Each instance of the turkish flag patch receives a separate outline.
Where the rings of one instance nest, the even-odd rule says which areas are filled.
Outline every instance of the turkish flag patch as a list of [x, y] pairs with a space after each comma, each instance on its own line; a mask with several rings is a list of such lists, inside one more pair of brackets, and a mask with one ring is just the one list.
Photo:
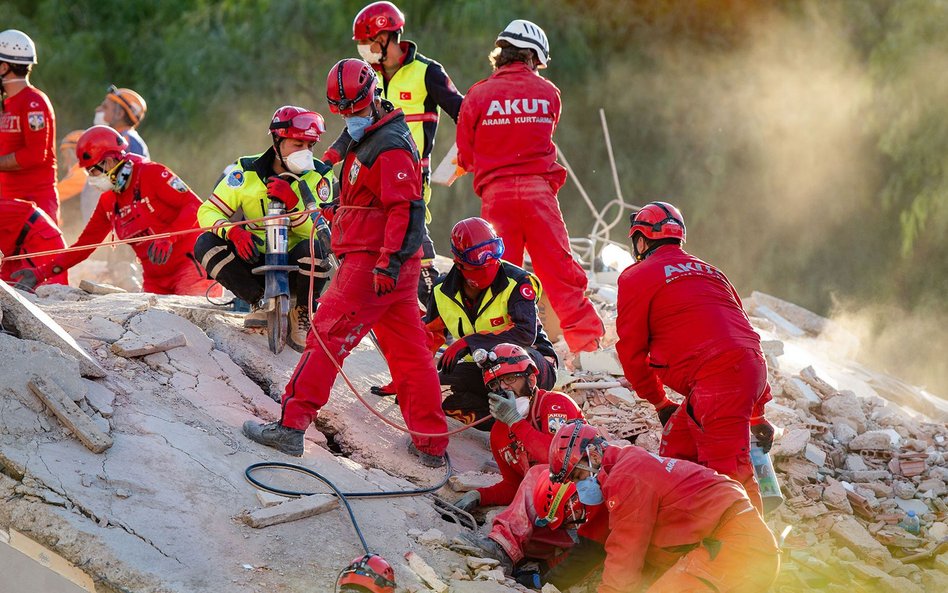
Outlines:
[[409, 101], [413, 98], [411, 92], [402, 91], [399, 95], [400, 100], [405, 101]]
[[521, 285], [519, 291], [522, 297], [528, 300], [535, 300], [537, 295], [532, 286], [528, 283]]
[[503, 325], [504, 321], [504, 317], [498, 317], [490, 319], [490, 323], [492, 327], [497, 327]]

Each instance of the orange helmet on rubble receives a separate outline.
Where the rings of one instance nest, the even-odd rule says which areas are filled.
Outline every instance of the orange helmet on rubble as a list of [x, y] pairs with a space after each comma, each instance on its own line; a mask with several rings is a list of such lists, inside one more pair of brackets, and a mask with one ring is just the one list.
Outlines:
[[684, 244], [686, 237], [686, 229], [682, 213], [670, 203], [657, 201], [647, 205], [630, 217], [631, 227], [629, 237], [633, 237], [636, 233], [641, 233], [649, 240], [669, 239], [679, 239]]
[[76, 145], [76, 156], [80, 167], [87, 169], [94, 166], [109, 157], [123, 158], [127, 155], [128, 143], [121, 134], [109, 126], [103, 125], [96, 125], [85, 131], [78, 139]]
[[405, 24], [405, 17], [401, 10], [389, 1], [372, 2], [363, 8], [356, 16], [353, 23], [353, 41], [366, 41], [375, 37], [383, 31], [400, 32]]
[[346, 591], [346, 584], [353, 588], [359, 587], [371, 593], [394, 593], [396, 584], [394, 571], [390, 564], [383, 558], [376, 554], [369, 553], [355, 559], [341, 572], [336, 585]]
[[370, 105], [375, 99], [378, 79], [373, 68], [365, 61], [353, 58], [347, 58], [336, 63], [330, 71], [327, 80], [327, 100], [331, 112], [335, 114], [348, 115], [358, 112]]
[[595, 446], [601, 448], [605, 441], [597, 429], [581, 420], [574, 420], [561, 426], [554, 435], [549, 451], [549, 458], [550, 478], [552, 482], [565, 482], [572, 471], [586, 455], [587, 446]]

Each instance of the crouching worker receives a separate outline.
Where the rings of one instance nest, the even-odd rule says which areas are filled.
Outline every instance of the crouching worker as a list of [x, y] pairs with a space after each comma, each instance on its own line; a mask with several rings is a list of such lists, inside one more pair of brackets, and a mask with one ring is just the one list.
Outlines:
[[[504, 250], [503, 243], [489, 223], [480, 218], [468, 218], [457, 223], [452, 230], [451, 240], [454, 264], [445, 277], [436, 284], [424, 320], [433, 334], [430, 345], [434, 349], [443, 344], [446, 335], [454, 339], [444, 352], [439, 363], [439, 378], [442, 385], [450, 385], [452, 393], [444, 401], [442, 406], [447, 415], [468, 424], [489, 416], [488, 391], [480, 367], [472, 360], [471, 353], [478, 349], [489, 350], [500, 344], [512, 344], [524, 348], [532, 361], [534, 388], [549, 389], [555, 384], [557, 357], [540, 321], [537, 306], [541, 289], [537, 278], [523, 269], [501, 260]], [[492, 420], [478, 425], [481, 430], [491, 430]]]
[[714, 591], [738, 593], [758, 593], [769, 589], [779, 571], [779, 552], [774, 537], [755, 509], [740, 483], [696, 463], [656, 455], [634, 445], [622, 446], [609, 445], [592, 426], [578, 421], [562, 426], [555, 435], [549, 451], [551, 479], [554, 483], [574, 482], [580, 500], [587, 508], [601, 506], [608, 515], [608, 534], [605, 540], [606, 558], [599, 593], [626, 593], [645, 589], [650, 593], [678, 593], [682, 591]]
[[[222, 226], [229, 221], [256, 219], [267, 216], [268, 198], [282, 201], [289, 215], [288, 242], [288, 265], [298, 265], [299, 272], [290, 272], [290, 281], [295, 288], [296, 306], [289, 313], [287, 343], [296, 351], [303, 352], [310, 325], [310, 314], [329, 277], [328, 255], [316, 240], [311, 251], [309, 238], [313, 225], [312, 216], [303, 213], [309, 204], [321, 204], [332, 200], [332, 169], [313, 157], [312, 149], [325, 131], [324, 119], [318, 113], [293, 106], [283, 106], [275, 112], [269, 125], [272, 146], [261, 154], [242, 157], [220, 181], [211, 196], [197, 212], [201, 226], [214, 228], [198, 237], [194, 251], [209, 275], [237, 296], [251, 304], [251, 312], [244, 319], [244, 327], [267, 327], [266, 312], [261, 303], [265, 290], [265, 275], [253, 273], [252, 269], [264, 264], [262, 254], [266, 241], [266, 222], [261, 222], [238, 226]], [[309, 294], [311, 276], [313, 280], [312, 301]]]
[[478, 506], [507, 505], [513, 500], [524, 477], [530, 467], [547, 461], [550, 443], [559, 427], [569, 421], [583, 417], [580, 409], [572, 399], [563, 393], [545, 390], [538, 387], [539, 370], [536, 363], [525, 348], [512, 344], [500, 344], [489, 352], [481, 350], [474, 352], [483, 367], [483, 382], [490, 391], [490, 413], [495, 419], [490, 434], [490, 450], [503, 478], [498, 483], [466, 493], [455, 505], [469, 512]]
[[[127, 141], [111, 127], [98, 125], [87, 129], [77, 141], [76, 152], [79, 165], [89, 172], [89, 183], [103, 192], [90, 219], [72, 247], [93, 246], [88, 249], [59, 254], [49, 263], [15, 272], [20, 285], [30, 289], [52, 278], [86, 259], [111, 231], [119, 239], [146, 237], [197, 228], [197, 212], [201, 201], [179, 177], [163, 165], [129, 153]], [[213, 284], [206, 276], [192, 254], [196, 233], [146, 239], [131, 244], [142, 266], [144, 292], [203, 296]]]
[[[8, 256], [17, 256], [66, 248], [62, 232], [49, 216], [32, 202], [16, 199], [0, 201], [0, 251]], [[39, 267], [52, 261], [55, 256], [51, 255], [37, 258], [33, 257], [10, 261], [0, 267], [0, 279], [11, 283], [14, 278], [13, 274], [19, 270]], [[68, 284], [67, 274], [63, 272], [50, 277], [47, 281], [54, 284]]]

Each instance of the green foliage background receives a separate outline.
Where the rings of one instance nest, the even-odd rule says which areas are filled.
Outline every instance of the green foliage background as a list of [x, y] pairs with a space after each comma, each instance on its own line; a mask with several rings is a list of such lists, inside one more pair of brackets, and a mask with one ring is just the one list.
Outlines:
[[[405, 37], [418, 42], [421, 52], [442, 62], [461, 91], [490, 73], [486, 56], [498, 31], [513, 18], [528, 18], [544, 27], [551, 41], [553, 61], [544, 74], [563, 91], [564, 114], [556, 139], [595, 201], [602, 206], [615, 195], [598, 113], [604, 107], [610, 126], [624, 195], [633, 204], [662, 198], [679, 204], [687, 217], [690, 251], [721, 266], [744, 294], [760, 289], [823, 313], [875, 307], [868, 334], [882, 337], [908, 314], [931, 316], [911, 340], [918, 350], [930, 351], [946, 318], [948, 149], [948, 3], [942, 0], [544, 0], [400, 0], [408, 19]], [[50, 95], [58, 115], [60, 135], [88, 124], [107, 84], [132, 87], [148, 99], [149, 113], [141, 128], [155, 158], [176, 170], [204, 197], [227, 162], [267, 147], [266, 123], [275, 106], [290, 103], [311, 106], [328, 116], [324, 98], [325, 74], [337, 59], [354, 55], [350, 23], [364, 0], [3, 0], [3, 26], [24, 29], [38, 44], [40, 61], [32, 80]], [[451, 223], [480, 209], [467, 177], [451, 189], [435, 188], [433, 236], [444, 253]], [[593, 221], [572, 184], [559, 196], [572, 236], [586, 235]], [[434, 155], [436, 163], [453, 141], [454, 125], [444, 117]], [[342, 127], [338, 118], [327, 117], [332, 138]]]

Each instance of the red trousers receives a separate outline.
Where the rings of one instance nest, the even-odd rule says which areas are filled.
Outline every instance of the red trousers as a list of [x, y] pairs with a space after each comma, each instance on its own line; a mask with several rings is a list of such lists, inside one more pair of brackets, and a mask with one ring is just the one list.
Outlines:
[[533, 267], [559, 319], [564, 336], [570, 350], [574, 352], [595, 350], [604, 332], [603, 324], [594, 307], [586, 296], [587, 278], [582, 268], [572, 257], [568, 234], [557, 199], [556, 193], [543, 176], [500, 177], [482, 189], [482, 217], [491, 223], [505, 244], [504, 260], [518, 266], [522, 266], [524, 249], [530, 252]]
[[502, 546], [515, 565], [526, 557], [539, 560], [551, 561], [575, 544], [566, 530], [561, 528], [554, 530], [547, 527], [535, 527], [537, 515], [534, 505], [534, 491], [537, 483], [542, 475], [549, 472], [549, 465], [539, 463], [528, 470], [519, 486], [514, 498], [508, 507], [494, 518], [491, 530], [488, 536]]
[[725, 353], [711, 360], [700, 369], [683, 405], [673, 414], [664, 430], [659, 455], [697, 462], [742, 483], [752, 503], [762, 514], [762, 501], [749, 456], [750, 434], [750, 420], [754, 405], [764, 393], [767, 385], [767, 373], [765, 359], [753, 349], [737, 349]]
[[[394, 292], [378, 297], [374, 292], [372, 271], [378, 259], [378, 253], [354, 252], [346, 255], [328, 290], [320, 299], [304, 351], [283, 396], [281, 423], [287, 427], [305, 430], [328, 400], [338, 371], [316, 338], [317, 333], [340, 365], [352, 350], [370, 330], [374, 329], [384, 356], [389, 365], [402, 414], [410, 430], [431, 434], [447, 432], [447, 423], [441, 407], [440, 384], [418, 309], [417, 286], [420, 273], [420, 260], [415, 258], [403, 263]], [[411, 438], [419, 450], [434, 455], [443, 455], [448, 445], [448, 437], [416, 437]]]
[[[61, 231], [52, 225], [44, 218], [38, 218], [30, 227], [20, 247], [19, 254], [27, 254], [65, 248], [66, 246]], [[18, 260], [10, 260], [4, 259], [0, 272], [0, 279], [14, 285], [11, 274], [16, 271], [27, 268], [33, 268], [52, 262], [56, 255]], [[19, 234], [21, 229], [10, 229], [10, 236], [4, 238], [0, 243], [10, 243], [10, 245], [3, 248], [10, 250], [4, 254], [10, 257], [17, 254], [10, 248]], [[64, 270], [62, 273], [50, 276], [45, 283], [68, 285], [68, 273]]]
[[720, 541], [720, 549], [713, 559], [705, 546], [699, 546], [682, 557], [647, 589], [647, 593], [706, 593], [713, 590], [722, 593], [757, 593], [768, 591], [778, 576], [780, 563], [778, 547], [772, 534], [758, 514], [749, 511], [731, 518], [717, 530], [713, 538]]

